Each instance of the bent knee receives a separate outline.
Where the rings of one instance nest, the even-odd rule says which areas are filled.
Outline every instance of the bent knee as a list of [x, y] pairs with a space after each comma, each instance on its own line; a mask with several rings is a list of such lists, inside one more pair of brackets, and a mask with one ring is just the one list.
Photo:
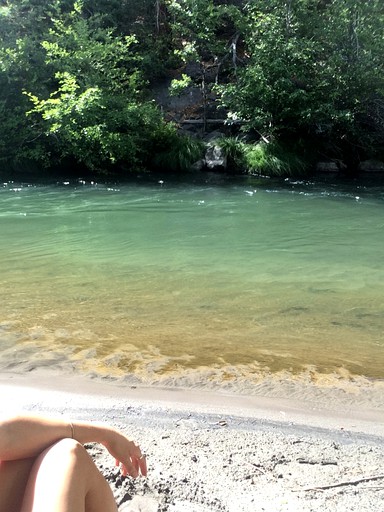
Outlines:
[[68, 438], [63, 438], [52, 445], [46, 449], [45, 453], [45, 457], [50, 456], [57, 458], [57, 460], [63, 460], [68, 457], [78, 459], [87, 456], [87, 453], [83, 445], [74, 439]]
[[52, 445], [52, 447], [55, 447], [55, 449], [60, 450], [69, 451], [81, 449], [84, 449], [83, 445], [76, 440], [71, 438], [63, 438]]

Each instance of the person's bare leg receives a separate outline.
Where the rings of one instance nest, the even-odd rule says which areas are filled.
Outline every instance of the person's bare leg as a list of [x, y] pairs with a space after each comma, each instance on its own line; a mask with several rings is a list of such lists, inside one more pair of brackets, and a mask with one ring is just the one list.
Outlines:
[[22, 505], [21, 512], [83, 512], [117, 512], [117, 507], [112, 492], [108, 484], [95, 465], [83, 446], [73, 439], [63, 439], [44, 451], [37, 459], [31, 470]]
[[12, 461], [2, 461], [0, 464], [0, 512], [19, 512], [22, 502], [25, 490], [29, 477], [31, 469], [34, 463], [35, 459], [31, 458]]

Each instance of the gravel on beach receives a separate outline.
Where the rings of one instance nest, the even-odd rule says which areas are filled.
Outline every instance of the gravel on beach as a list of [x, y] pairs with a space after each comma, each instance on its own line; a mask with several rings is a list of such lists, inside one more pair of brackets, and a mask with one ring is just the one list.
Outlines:
[[242, 512], [261, 511], [276, 512], [297, 511], [306, 512], [312, 511], [333, 512], [350, 511], [384, 512], [384, 446], [381, 439], [373, 436], [355, 436], [348, 433], [331, 431], [313, 432], [271, 423], [238, 426], [236, 418], [229, 419], [196, 417], [192, 414], [175, 420], [167, 429], [126, 426], [119, 426], [136, 439], [146, 451], [149, 471], [147, 478], [132, 479], [121, 477], [118, 468], [113, 467], [109, 456], [99, 446], [91, 447], [90, 451], [101, 470], [113, 488], [120, 510], [126, 512]]
[[260, 408], [260, 398], [249, 399], [247, 408], [243, 407], [241, 397], [194, 395], [192, 391], [178, 392], [165, 389], [161, 395], [153, 389], [146, 390], [119, 388], [98, 388], [93, 382], [87, 390], [85, 382], [71, 378], [62, 382], [63, 390], [52, 389], [52, 378], [39, 377], [32, 387], [32, 378], [3, 375], [0, 379], [1, 413], [29, 412], [73, 419], [101, 421], [117, 427], [138, 443], [147, 457], [148, 477], [134, 479], [122, 477], [112, 458], [101, 445], [90, 444], [87, 448], [112, 488], [121, 512], [384, 512], [384, 411], [332, 411], [328, 414], [303, 409], [299, 414], [286, 402], [277, 408], [270, 399], [266, 403], [269, 408]]

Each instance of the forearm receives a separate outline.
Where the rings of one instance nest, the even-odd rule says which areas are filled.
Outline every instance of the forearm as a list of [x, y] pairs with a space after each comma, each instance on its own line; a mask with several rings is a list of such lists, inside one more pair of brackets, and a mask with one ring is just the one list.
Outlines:
[[108, 443], [113, 431], [108, 427], [90, 423], [38, 417], [30, 416], [17, 416], [19, 417], [10, 418], [0, 422], [0, 460], [14, 460], [24, 458], [33, 457], [42, 452], [44, 449], [63, 438], [73, 437], [81, 443], [92, 442], [98, 442], [104, 444]]

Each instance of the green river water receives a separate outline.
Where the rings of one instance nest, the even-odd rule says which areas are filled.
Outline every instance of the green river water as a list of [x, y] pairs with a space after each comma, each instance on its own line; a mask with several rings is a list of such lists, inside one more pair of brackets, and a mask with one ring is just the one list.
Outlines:
[[4, 183], [0, 189], [0, 291], [0, 371], [27, 371], [42, 368], [55, 368], [99, 375], [126, 377], [132, 382], [169, 383], [202, 386], [211, 379], [226, 385], [240, 381], [250, 383], [268, 375], [311, 375], [313, 379], [332, 374], [344, 379], [356, 375], [375, 380], [384, 378], [384, 188], [370, 183], [339, 183], [278, 181], [244, 178], [224, 181], [208, 178], [198, 183], [183, 183], [151, 181], [114, 186], [81, 182], [34, 186]]

